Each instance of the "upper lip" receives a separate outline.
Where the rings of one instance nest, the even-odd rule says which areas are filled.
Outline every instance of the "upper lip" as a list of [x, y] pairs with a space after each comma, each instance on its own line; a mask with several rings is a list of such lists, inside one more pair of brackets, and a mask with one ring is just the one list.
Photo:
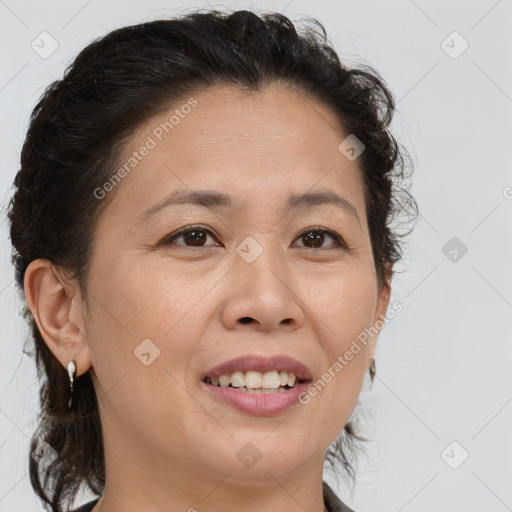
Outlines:
[[248, 354], [224, 362], [208, 370], [203, 376], [203, 380], [206, 378], [218, 377], [221, 375], [230, 375], [236, 371], [240, 371], [244, 373], [248, 371], [257, 371], [263, 373], [273, 371], [284, 371], [295, 374], [298, 380], [312, 381], [312, 376], [308, 367], [295, 359], [284, 355], [280, 355], [271, 357], [265, 357], [254, 354]]

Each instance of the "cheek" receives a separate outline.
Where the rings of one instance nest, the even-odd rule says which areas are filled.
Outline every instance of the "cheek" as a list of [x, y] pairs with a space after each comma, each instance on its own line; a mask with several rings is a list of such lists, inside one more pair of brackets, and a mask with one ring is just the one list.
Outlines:
[[201, 301], [207, 291], [215, 284], [214, 279], [210, 284], [208, 279], [200, 276], [193, 278], [191, 273], [168, 268], [152, 267], [126, 259], [119, 258], [113, 272], [96, 281], [96, 291], [107, 311], [113, 329], [117, 329], [133, 342], [147, 338], [162, 341], [183, 323], [189, 324], [188, 315]]
[[[335, 422], [342, 423], [347, 420], [357, 400], [367, 366], [367, 348], [370, 338], [369, 334], [375, 311], [377, 296], [377, 285], [370, 272], [347, 273], [330, 282], [328, 286], [309, 288], [312, 298], [314, 321], [318, 331], [318, 341], [322, 346], [325, 357], [323, 364], [323, 374], [318, 378], [321, 382], [317, 385], [318, 395], [323, 395], [325, 402], [334, 405], [337, 417]], [[332, 410], [326, 408], [326, 421], [331, 421]]]
[[[153, 382], [169, 382], [166, 387], [177, 388], [184, 380], [183, 372], [194, 349], [194, 340], [200, 339], [200, 326], [196, 317], [191, 323], [195, 305], [205, 292], [192, 287], [184, 294], [182, 282], [174, 282], [157, 272], [141, 271], [133, 265], [131, 272], [120, 263], [108, 276], [96, 274], [91, 286], [91, 313], [92, 319], [88, 328], [92, 362], [105, 393], [123, 379], [125, 387], [129, 387], [129, 381], [136, 379], [140, 382], [140, 388], [132, 391], [138, 396], [154, 396]], [[170, 374], [178, 381], [174, 381]]]
[[141, 271], [133, 266], [130, 273], [120, 264], [116, 271], [103, 280], [97, 279], [92, 293], [97, 300], [92, 301], [92, 348], [91, 353], [98, 386], [98, 395], [103, 397], [107, 412], [118, 418], [119, 424], [129, 425], [130, 434], [145, 431], [150, 424], [155, 435], [163, 440], [168, 433], [168, 425], [173, 424], [175, 429], [180, 429], [183, 412], [194, 406], [185, 386], [185, 373], [204, 326], [198, 324], [199, 318], [193, 316], [195, 311], [193, 307], [204, 293], [196, 289], [194, 293], [184, 293], [182, 283], [172, 282], [156, 272]]
[[332, 349], [343, 350], [347, 342], [350, 346], [350, 340], [356, 339], [358, 335], [372, 324], [377, 302], [377, 284], [373, 273], [366, 268], [354, 266], [348, 268], [331, 272], [328, 276], [319, 280], [302, 278], [301, 285], [301, 297], [309, 308], [315, 321], [319, 322], [321, 328], [323, 323], [324, 340], [329, 340], [328, 344]]

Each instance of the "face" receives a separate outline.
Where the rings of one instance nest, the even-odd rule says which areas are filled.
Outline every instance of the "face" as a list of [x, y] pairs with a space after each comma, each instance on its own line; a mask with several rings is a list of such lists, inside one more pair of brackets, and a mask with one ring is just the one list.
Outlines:
[[[204, 388], [204, 372], [230, 359], [248, 354], [265, 356], [288, 355], [307, 366], [315, 382], [344, 355], [358, 335], [371, 327], [386, 311], [387, 296], [378, 289], [365, 211], [362, 176], [358, 160], [351, 161], [337, 148], [346, 136], [333, 113], [326, 107], [290, 89], [271, 87], [260, 93], [245, 94], [237, 90], [219, 87], [193, 96], [193, 107], [181, 109], [168, 133], [163, 128], [173, 112], [155, 117], [136, 133], [127, 148], [125, 163], [137, 150], [137, 162], [110, 193], [115, 195], [96, 228], [88, 284], [90, 314], [84, 316], [88, 354], [103, 421], [109, 434], [107, 457], [128, 453], [164, 472], [212, 479], [229, 473], [242, 481], [303, 472], [314, 465], [320, 471], [326, 449], [344, 427], [357, 400], [375, 343], [366, 344], [306, 405], [298, 402], [280, 413], [254, 414], [238, 410]], [[230, 196], [230, 204], [174, 204], [143, 214], [172, 194], [179, 191], [212, 191]], [[335, 193], [353, 206], [303, 201], [285, 210], [289, 196], [323, 192]], [[247, 449], [251, 442], [262, 456], [252, 468], [240, 463], [238, 453]]]

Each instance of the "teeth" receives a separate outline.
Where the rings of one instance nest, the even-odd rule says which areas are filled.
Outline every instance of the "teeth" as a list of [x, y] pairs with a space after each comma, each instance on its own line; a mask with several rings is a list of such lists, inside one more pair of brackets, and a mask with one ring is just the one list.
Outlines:
[[262, 383], [262, 388], [267, 389], [277, 389], [281, 385], [279, 375], [277, 371], [270, 371], [272, 372], [267, 372], [263, 374]]
[[252, 371], [248, 371], [245, 375], [245, 380], [244, 385], [248, 388], [256, 389], [262, 387], [262, 374], [259, 372]]
[[279, 393], [287, 391], [284, 387], [281, 387], [277, 389], [254, 389], [243, 387], [239, 387], [241, 388], [236, 388], [238, 392], [239, 391], [247, 392], [253, 394], [272, 394]]
[[245, 374], [241, 371], [236, 371], [229, 375], [221, 375], [217, 378], [209, 378], [211, 384], [222, 387], [227, 387], [231, 384], [232, 387], [249, 392], [271, 392], [285, 386], [294, 387], [298, 382], [295, 374], [284, 371], [272, 371], [263, 373], [255, 371], [247, 371]]
[[234, 387], [244, 387], [245, 385], [245, 381], [243, 372], [239, 371], [237, 371], [231, 374], [231, 385]]
[[219, 376], [219, 382], [221, 387], [228, 387], [230, 383], [231, 377], [228, 375], [223, 375]]

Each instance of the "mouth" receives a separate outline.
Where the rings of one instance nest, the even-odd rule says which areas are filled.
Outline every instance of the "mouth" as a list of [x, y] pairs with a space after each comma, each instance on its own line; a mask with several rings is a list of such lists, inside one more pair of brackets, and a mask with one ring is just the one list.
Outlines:
[[212, 386], [222, 388], [229, 388], [241, 392], [257, 394], [266, 394], [281, 393], [296, 388], [304, 383], [309, 384], [312, 380], [297, 379], [299, 378], [290, 379], [290, 383], [293, 379], [295, 381], [289, 385], [287, 381], [284, 385], [282, 379], [278, 387], [263, 387], [263, 385], [256, 387], [252, 387], [249, 385], [233, 385], [231, 382], [227, 383], [226, 380], [222, 379], [222, 385], [220, 378], [216, 378], [204, 377], [203, 382]]
[[200, 382], [203, 388], [216, 403], [225, 405], [238, 411], [247, 414], [257, 417], [270, 416], [274, 416], [282, 413], [290, 408], [298, 406], [302, 395], [307, 392], [307, 389], [311, 380], [297, 380], [290, 386], [286, 384], [282, 386], [271, 388], [252, 388], [244, 386], [235, 387], [230, 384], [223, 386], [219, 383], [214, 385], [215, 380], [207, 377]]
[[201, 383], [204, 388], [217, 403], [222, 403], [248, 414], [259, 416], [265, 416], [279, 414], [291, 407], [296, 406], [300, 400], [301, 395], [306, 392], [309, 385], [313, 380], [311, 372], [307, 366], [293, 358], [283, 355], [270, 357], [265, 357], [254, 354], [250, 354], [232, 359], [214, 367], [204, 373], [201, 378]]
[[284, 355], [266, 357], [255, 354], [248, 354], [224, 362], [205, 372], [201, 377], [204, 383], [219, 387], [229, 387], [248, 392], [262, 393], [284, 391], [294, 388], [301, 384], [312, 381], [312, 374], [307, 366], [295, 359]]

